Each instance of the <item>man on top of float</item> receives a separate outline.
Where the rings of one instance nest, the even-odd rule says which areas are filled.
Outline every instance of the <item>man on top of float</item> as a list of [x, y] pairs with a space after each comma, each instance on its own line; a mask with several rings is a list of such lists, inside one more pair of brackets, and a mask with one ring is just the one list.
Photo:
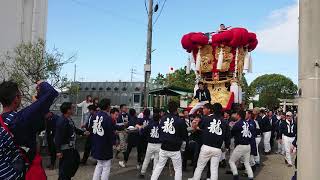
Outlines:
[[203, 105], [209, 102], [210, 104], [211, 100], [211, 96], [209, 90], [206, 88], [205, 87], [203, 82], [199, 82], [198, 85], [199, 89], [196, 92], [194, 99], [198, 99], [199, 101], [191, 110], [189, 114], [194, 114], [198, 109], [202, 108]]

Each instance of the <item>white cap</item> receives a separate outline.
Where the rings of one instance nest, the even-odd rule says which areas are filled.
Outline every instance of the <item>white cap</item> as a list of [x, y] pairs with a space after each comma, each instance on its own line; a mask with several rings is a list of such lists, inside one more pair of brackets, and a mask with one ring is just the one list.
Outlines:
[[292, 116], [292, 112], [288, 112], [287, 111], [286, 116]]

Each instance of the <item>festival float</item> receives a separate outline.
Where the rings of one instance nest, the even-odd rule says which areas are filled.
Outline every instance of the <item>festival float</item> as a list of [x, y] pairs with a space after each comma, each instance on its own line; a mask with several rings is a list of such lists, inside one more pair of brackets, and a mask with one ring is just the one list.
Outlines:
[[[258, 46], [258, 41], [255, 33], [249, 32], [247, 29], [238, 27], [228, 29], [222, 24], [219, 31], [210, 33], [192, 32], [184, 35], [181, 40], [182, 46], [190, 55], [191, 60], [195, 67], [196, 78], [195, 83], [195, 93], [198, 88], [198, 83], [202, 82], [209, 91], [211, 96], [211, 103], [221, 103], [224, 109], [229, 110], [238, 105], [242, 105], [242, 78], [246, 72], [251, 72], [252, 65], [251, 52]], [[188, 106], [189, 109], [193, 108], [199, 103], [199, 99], [193, 99], [191, 103]]]

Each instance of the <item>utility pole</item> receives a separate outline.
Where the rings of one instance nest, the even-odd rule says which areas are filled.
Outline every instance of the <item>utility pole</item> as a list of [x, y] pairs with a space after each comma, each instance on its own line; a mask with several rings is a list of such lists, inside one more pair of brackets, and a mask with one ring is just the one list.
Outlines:
[[302, 180], [306, 179], [311, 180], [318, 180], [320, 176], [320, 165], [319, 167], [320, 158], [319, 154], [320, 150], [320, 139], [319, 141], [320, 133], [320, 122], [319, 120], [320, 114], [320, 38], [319, 32], [320, 32], [320, 0], [300, 0], [299, 3], [299, 64], [299, 97], [298, 130], [298, 179]]
[[75, 63], [74, 68], [74, 78], [73, 82], [77, 81], [76, 80], [76, 68], [77, 68]]
[[148, 17], [148, 21], [147, 40], [147, 44], [146, 59], [146, 63], [144, 66], [145, 75], [144, 88], [144, 107], [147, 107], [148, 105], [149, 84], [149, 81], [151, 73], [151, 63], [152, 45], [152, 31], [153, 19], [152, 21], [153, 15], [153, 0], [149, 0]]
[[136, 74], [136, 69], [132, 68], [130, 69], [131, 71], [131, 82], [133, 82], [133, 75]]

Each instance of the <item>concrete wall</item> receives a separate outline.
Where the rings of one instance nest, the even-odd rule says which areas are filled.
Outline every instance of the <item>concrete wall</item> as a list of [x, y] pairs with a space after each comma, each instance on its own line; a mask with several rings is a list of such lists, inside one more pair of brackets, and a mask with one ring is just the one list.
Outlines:
[[[108, 98], [111, 100], [111, 104], [114, 105], [126, 104], [130, 106], [136, 106], [140, 107], [141, 105], [142, 99], [142, 94], [144, 86], [144, 82], [79, 82], [80, 87], [80, 91], [79, 93], [77, 102], [81, 102], [85, 99], [87, 95], [91, 95], [94, 99], [96, 97], [100, 99], [104, 98]], [[136, 103], [134, 102], [134, 98], [135, 94], [137, 96], [136, 99]]]

